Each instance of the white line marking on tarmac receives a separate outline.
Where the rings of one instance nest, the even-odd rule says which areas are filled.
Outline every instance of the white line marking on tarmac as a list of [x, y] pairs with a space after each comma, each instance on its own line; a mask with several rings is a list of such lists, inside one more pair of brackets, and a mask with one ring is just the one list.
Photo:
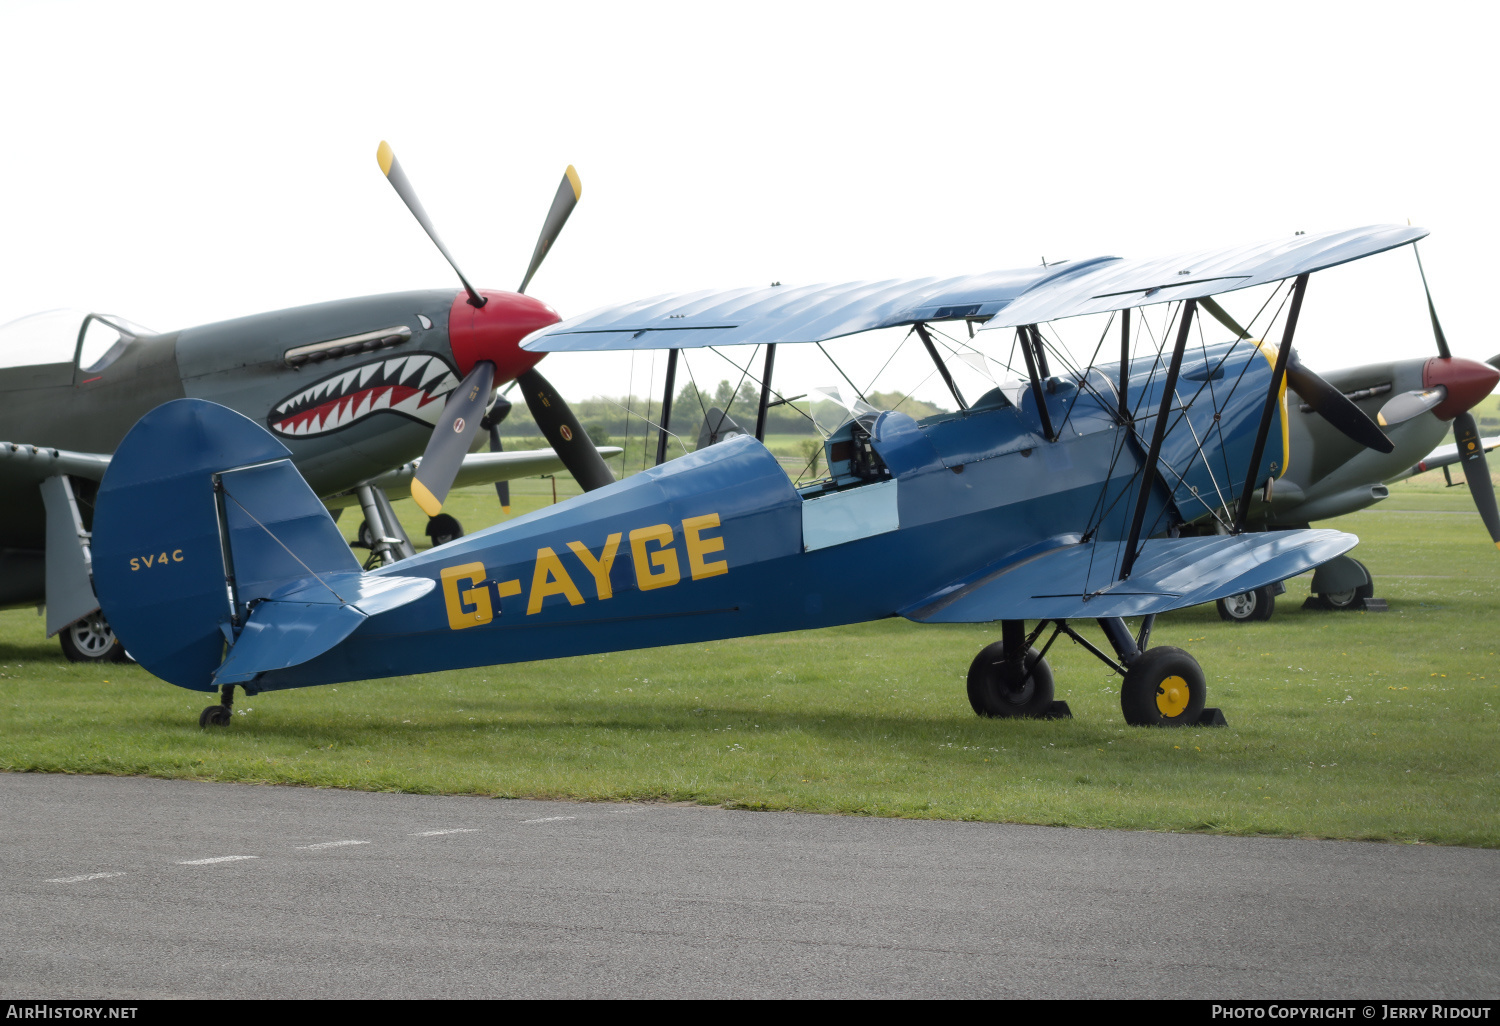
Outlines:
[[555, 816], [553, 817], [547, 817], [522, 821], [523, 825], [530, 824], [536, 824], [553, 822], [576, 819], [576, 816]]
[[122, 872], [100, 872], [69, 877], [48, 879], [43, 882], [56, 883], [70, 883], [83, 882], [122, 876], [126, 874]]
[[180, 861], [176, 864], [183, 865], [204, 865], [244, 860], [258, 859], [260, 856], [248, 855], [231, 855], [227, 856], [214, 857], [195, 860]]
[[298, 846], [298, 850], [315, 850], [347, 846], [369, 844], [369, 841], [348, 839], [324, 842], [303, 846]]
[[477, 832], [477, 828], [459, 828], [455, 829], [444, 829], [425, 831], [412, 834], [409, 836], [420, 837], [429, 837], [473, 832]]

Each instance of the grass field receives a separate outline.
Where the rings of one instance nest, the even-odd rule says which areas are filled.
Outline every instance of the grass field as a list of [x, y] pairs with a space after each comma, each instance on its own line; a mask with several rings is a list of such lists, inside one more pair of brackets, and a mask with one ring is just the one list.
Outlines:
[[[1463, 491], [1421, 481], [1396, 485], [1383, 506], [1332, 523], [1363, 537], [1356, 555], [1370, 565], [1391, 612], [1342, 614], [1300, 610], [1307, 578], [1290, 582], [1271, 624], [1224, 625], [1210, 606], [1161, 617], [1154, 642], [1186, 647], [1200, 659], [1229, 727], [1172, 731], [1127, 728], [1120, 717], [1116, 679], [1064, 638], [1051, 651], [1059, 697], [1069, 701], [1075, 718], [1056, 722], [979, 720], [968, 709], [962, 678], [974, 653], [999, 633], [985, 626], [923, 627], [897, 619], [846, 628], [377, 681], [240, 698], [231, 728], [204, 732], [196, 717], [209, 698], [164, 684], [133, 665], [82, 666], [66, 663], [33, 611], [0, 612], [0, 770], [146, 775], [392, 790], [600, 800], [670, 800], [770, 809], [1108, 827], [1500, 846], [1500, 638], [1500, 563]], [[449, 505], [470, 530], [497, 517], [492, 490], [458, 493]], [[551, 501], [550, 480], [514, 482], [516, 514]], [[421, 516], [405, 501], [399, 510], [416, 539]], [[351, 509], [340, 524], [352, 538], [360, 517]], [[561, 496], [577, 492], [570, 478], [561, 478]]]

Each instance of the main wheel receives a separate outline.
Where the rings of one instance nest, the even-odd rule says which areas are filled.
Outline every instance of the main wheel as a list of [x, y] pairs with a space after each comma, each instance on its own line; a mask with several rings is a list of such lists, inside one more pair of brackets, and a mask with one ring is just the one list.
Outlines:
[[1274, 588], [1270, 585], [1217, 600], [1216, 605], [1221, 619], [1230, 622], [1242, 622], [1265, 621], [1270, 619], [1274, 610], [1275, 600]]
[[1317, 595], [1329, 609], [1344, 610], [1361, 607], [1363, 600], [1373, 596], [1373, 579], [1363, 563], [1350, 557], [1350, 561], [1356, 564], [1363, 570], [1367, 583], [1359, 585], [1354, 588], [1333, 592], [1321, 592]]
[[967, 691], [971, 705], [977, 715], [989, 717], [1037, 717], [1045, 715], [1053, 700], [1054, 684], [1050, 667], [1034, 648], [1028, 649], [1023, 664], [1024, 670], [1006, 660], [1003, 642], [995, 642], [981, 651], [972, 662], [968, 672]]
[[357, 533], [357, 539], [353, 544], [354, 547], [358, 547], [370, 550], [373, 550], [374, 544], [374, 533], [368, 520], [362, 521]]
[[232, 714], [230, 709], [221, 704], [217, 704], [206, 707], [200, 715], [200, 727], [205, 729], [211, 726], [226, 726], [231, 722]]
[[60, 632], [59, 639], [64, 656], [71, 662], [124, 662], [127, 657], [123, 645], [114, 634], [102, 614], [96, 612], [73, 623]]
[[445, 513], [441, 513], [429, 519], [426, 532], [434, 547], [463, 537], [464, 532], [459, 521], [451, 515]]
[[1121, 687], [1121, 708], [1126, 722], [1131, 725], [1152, 726], [1180, 726], [1196, 724], [1205, 707], [1206, 683], [1201, 668], [1193, 657], [1178, 647], [1160, 646], [1143, 652], [1129, 667]]

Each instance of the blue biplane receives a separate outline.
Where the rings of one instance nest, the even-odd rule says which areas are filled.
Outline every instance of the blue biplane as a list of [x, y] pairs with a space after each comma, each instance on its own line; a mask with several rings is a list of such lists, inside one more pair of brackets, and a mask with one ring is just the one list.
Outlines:
[[[1310, 273], [1420, 240], [1422, 228], [1378, 226], [1155, 260], [1106, 258], [969, 277], [690, 294], [613, 307], [533, 332], [523, 347], [544, 352], [668, 348], [667, 400], [679, 351], [699, 346], [764, 346], [757, 433], [736, 436], [666, 462], [663, 431], [654, 468], [391, 565], [364, 572], [281, 443], [252, 421], [206, 401], [179, 399], [144, 416], [118, 448], [98, 495], [93, 541], [95, 583], [105, 614], [134, 657], [153, 674], [185, 688], [221, 693], [200, 722], [226, 723], [234, 689], [260, 691], [839, 625], [899, 615], [921, 623], [1001, 622], [1001, 638], [972, 659], [967, 692], [977, 714], [1006, 717], [1064, 716], [1044, 655], [1064, 633], [1122, 676], [1121, 707], [1129, 724], [1179, 725], [1217, 722], [1198, 662], [1179, 648], [1148, 645], [1155, 614], [1253, 590], [1310, 569], [1352, 548], [1355, 536], [1330, 530], [1243, 531], [1287, 467], [1287, 375], [1327, 420], [1367, 447], [1390, 444], [1365, 414], [1299, 362], [1291, 346]], [[958, 411], [921, 420], [845, 397], [849, 416], [825, 441], [826, 479], [798, 488], [762, 443], [776, 346], [908, 324], [951, 389]], [[940, 350], [943, 322], [967, 323], [971, 334], [1005, 330], [1026, 367], [1026, 379], [966, 402]], [[1053, 373], [1046, 323], [1085, 314], [1109, 314], [1120, 359]], [[1261, 338], [1280, 328], [1279, 343], [1255, 341], [1211, 297], [1257, 285], [1269, 286]], [[1205, 342], [1204, 313], [1234, 328], [1228, 341]], [[1170, 327], [1141, 343], [1147, 306]], [[1077, 629], [1090, 619], [1103, 631], [1102, 647]]]

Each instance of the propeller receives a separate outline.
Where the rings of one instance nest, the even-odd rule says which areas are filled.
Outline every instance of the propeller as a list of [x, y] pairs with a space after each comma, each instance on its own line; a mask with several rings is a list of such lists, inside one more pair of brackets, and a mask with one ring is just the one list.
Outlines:
[[581, 196], [581, 182], [573, 166], [569, 164], [550, 208], [525, 275], [517, 291], [523, 294], [566, 222]]
[[585, 492], [613, 483], [614, 477], [574, 414], [543, 375], [533, 368], [519, 375], [517, 380], [533, 418], [554, 450]]
[[[1470, 412], [1463, 410], [1453, 418], [1455, 439], [1466, 482], [1480, 516], [1494, 543], [1500, 549], [1500, 512], [1497, 508], [1496, 495], [1476, 421]], [[1451, 359], [1451, 354], [1437, 315], [1416, 244], [1412, 245], [1417, 260], [1426, 298], [1435, 339], [1440, 358]], [[1499, 356], [1489, 362], [1500, 370]]]
[[483, 307], [487, 300], [471, 285], [438, 235], [426, 212], [388, 143], [382, 140], [377, 151], [377, 160], [382, 171], [397, 193], [456, 273], [469, 297], [469, 302], [476, 307]]
[[[503, 445], [498, 426], [510, 413], [513, 405], [502, 395], [497, 397], [494, 403], [480, 425], [488, 430], [491, 452], [498, 453], [503, 451]], [[503, 512], [509, 514], [511, 506], [508, 481], [498, 481], [494, 484]]]
[[1381, 427], [1391, 427], [1412, 419], [1439, 406], [1447, 400], [1448, 390], [1444, 385], [1438, 385], [1432, 388], [1413, 390], [1399, 394], [1391, 399], [1382, 407], [1377, 416], [1377, 421]]
[[1322, 417], [1346, 436], [1366, 447], [1385, 454], [1394, 451], [1394, 444], [1367, 415], [1338, 389], [1305, 366], [1294, 350], [1289, 355], [1286, 371], [1288, 385]]
[[438, 514], [479, 428], [493, 387], [495, 367], [490, 361], [479, 361], [451, 394], [434, 429], [411, 483], [411, 496], [430, 518]]
[[[1303, 364], [1294, 349], [1289, 355], [1286, 367], [1287, 384], [1328, 423], [1359, 444], [1382, 453], [1391, 453], [1395, 445], [1365, 413], [1339, 390]], [[1211, 297], [1198, 299], [1198, 305], [1243, 340], [1250, 334], [1241, 326]]]
[[[496, 366], [492, 359], [477, 359], [458, 387], [449, 395], [412, 482], [412, 496], [428, 516], [437, 516], [482, 423], [489, 431], [492, 451], [502, 451], [497, 425], [511, 409], [510, 402], [500, 397], [488, 418], [485, 414], [495, 384]], [[542, 375], [530, 368], [517, 376], [533, 416], [565, 466], [586, 491], [614, 482], [614, 477], [572, 411]], [[476, 317], [489, 300], [472, 286], [442, 242], [388, 142], [381, 141], [376, 154], [381, 171], [459, 277]], [[569, 165], [552, 203], [518, 294], [522, 294], [551, 248], [581, 196], [581, 182], [574, 167]], [[503, 509], [510, 509], [508, 483], [495, 484]], [[541, 306], [555, 321], [556, 315]]]

